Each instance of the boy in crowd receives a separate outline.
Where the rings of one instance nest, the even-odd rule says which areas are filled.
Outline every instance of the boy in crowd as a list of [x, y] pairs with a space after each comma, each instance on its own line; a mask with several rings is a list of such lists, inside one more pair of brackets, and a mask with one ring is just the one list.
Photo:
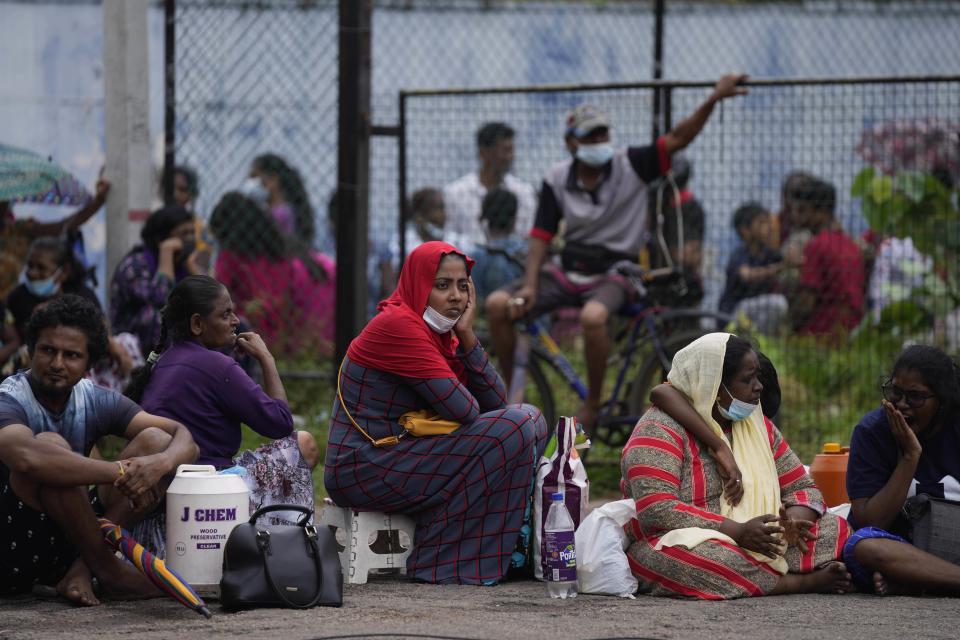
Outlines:
[[482, 201], [481, 222], [485, 228], [488, 240], [485, 245], [477, 247], [472, 253], [475, 263], [472, 273], [478, 300], [483, 300], [492, 292], [518, 278], [522, 275], [526, 258], [527, 244], [525, 240], [515, 233], [518, 205], [518, 197], [507, 189], [496, 187], [488, 192]]
[[833, 185], [817, 178], [810, 178], [794, 194], [797, 201], [796, 210], [798, 222], [813, 235], [804, 247], [798, 286], [789, 299], [791, 319], [795, 329], [801, 334], [824, 335], [846, 334], [858, 325], [864, 313], [865, 272], [862, 255], [858, 246], [844, 231], [835, 218], [836, 190]]
[[405, 234], [405, 251], [407, 256], [417, 247], [424, 242], [444, 240], [444, 235], [446, 220], [445, 204], [442, 192], [435, 188], [426, 187], [414, 192], [409, 201]]
[[734, 213], [733, 226], [741, 240], [741, 244], [730, 257], [726, 271], [726, 285], [719, 304], [719, 311], [730, 314], [746, 316], [761, 333], [775, 334], [787, 310], [787, 299], [777, 292], [777, 277], [783, 266], [781, 254], [766, 244], [770, 231], [771, 214], [757, 202], [750, 202], [739, 207]]

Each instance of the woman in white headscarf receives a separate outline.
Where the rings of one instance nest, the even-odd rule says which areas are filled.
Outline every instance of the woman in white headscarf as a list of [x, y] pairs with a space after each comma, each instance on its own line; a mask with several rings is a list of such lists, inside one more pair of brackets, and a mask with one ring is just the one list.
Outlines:
[[627, 552], [631, 567], [640, 582], [640, 590], [655, 595], [712, 599], [808, 592], [843, 593], [851, 589], [850, 576], [839, 558], [849, 530], [845, 521], [825, 512], [822, 496], [777, 428], [763, 416], [758, 403], [763, 386], [757, 378], [759, 361], [749, 342], [727, 333], [713, 333], [702, 337], [676, 354], [668, 381], [684, 395], [708, 426], [730, 442], [734, 457], [742, 473], [743, 497], [734, 505], [723, 497], [723, 482], [708, 448], [697, 441], [675, 420], [655, 406], [641, 417], [621, 457], [624, 493], [636, 501], [637, 516], [627, 528], [633, 541]]

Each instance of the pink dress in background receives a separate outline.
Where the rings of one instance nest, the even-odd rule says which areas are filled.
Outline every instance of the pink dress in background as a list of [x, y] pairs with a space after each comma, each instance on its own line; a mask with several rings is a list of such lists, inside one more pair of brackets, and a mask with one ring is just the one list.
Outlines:
[[327, 277], [314, 279], [300, 258], [290, 258], [272, 261], [264, 257], [245, 257], [225, 249], [220, 251], [215, 266], [215, 275], [230, 291], [237, 313], [251, 325], [252, 330], [260, 334], [271, 350], [290, 355], [304, 349], [328, 351], [333, 339], [335, 280], [335, 267], [332, 259], [320, 253], [312, 253], [311, 257]]

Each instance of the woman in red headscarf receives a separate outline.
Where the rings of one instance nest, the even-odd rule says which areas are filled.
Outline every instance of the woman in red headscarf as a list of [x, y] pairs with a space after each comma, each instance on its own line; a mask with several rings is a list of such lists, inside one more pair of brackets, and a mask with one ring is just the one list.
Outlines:
[[[404, 264], [396, 291], [379, 305], [379, 313], [350, 345], [340, 371], [326, 455], [324, 486], [337, 505], [410, 515], [417, 521], [413, 550], [407, 562], [407, 573], [415, 579], [432, 583], [496, 584], [511, 566], [523, 566], [530, 528], [524, 525], [529, 513], [534, 466], [546, 441], [547, 427], [540, 411], [530, 405], [505, 405], [505, 386], [473, 332], [477, 302], [469, 272], [474, 262], [453, 246], [442, 242], [428, 242], [415, 249]], [[461, 426], [448, 434], [420, 437], [410, 436], [398, 422], [401, 414], [422, 409]]]

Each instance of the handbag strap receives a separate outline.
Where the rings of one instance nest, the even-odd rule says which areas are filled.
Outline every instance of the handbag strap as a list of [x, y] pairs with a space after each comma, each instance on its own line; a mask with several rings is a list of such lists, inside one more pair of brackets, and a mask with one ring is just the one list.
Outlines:
[[292, 504], [279, 504], [269, 505], [259, 508], [252, 514], [248, 520], [249, 524], [255, 524], [260, 517], [270, 512], [283, 511], [297, 511], [303, 514], [297, 522], [295, 526], [303, 527], [314, 513], [312, 509], [302, 505]]
[[337, 396], [340, 402], [341, 407], [352, 425], [357, 430], [372, 444], [376, 447], [387, 445], [395, 445], [399, 443], [399, 436], [394, 435], [382, 438], [376, 440], [370, 436], [366, 430], [359, 426], [347, 408], [341, 392], [341, 381], [344, 363], [346, 359], [346, 356], [339, 367], [337, 382]]
[[257, 544], [263, 562], [265, 577], [275, 596], [288, 606], [295, 609], [308, 609], [317, 605], [323, 596], [323, 581], [322, 568], [316, 530], [311, 524], [303, 528], [308, 544], [313, 548], [317, 582], [317, 591], [315, 596], [309, 603], [302, 605], [290, 601], [277, 585], [271, 575], [267, 558], [267, 551], [269, 547], [269, 532], [265, 530], [258, 530], [256, 534]]

